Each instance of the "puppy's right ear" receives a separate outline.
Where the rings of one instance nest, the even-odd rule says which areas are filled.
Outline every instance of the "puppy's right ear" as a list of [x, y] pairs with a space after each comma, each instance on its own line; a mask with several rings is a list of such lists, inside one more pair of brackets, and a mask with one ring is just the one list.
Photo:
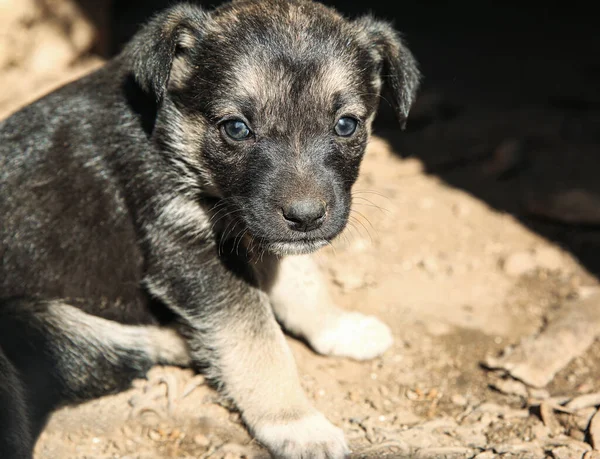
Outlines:
[[144, 92], [154, 97], [157, 102], [161, 101], [166, 90], [175, 57], [180, 53], [191, 50], [198, 45], [204, 27], [209, 17], [201, 8], [187, 4], [181, 4], [161, 12], [152, 19], [137, 33], [124, 51], [130, 60], [133, 76]]

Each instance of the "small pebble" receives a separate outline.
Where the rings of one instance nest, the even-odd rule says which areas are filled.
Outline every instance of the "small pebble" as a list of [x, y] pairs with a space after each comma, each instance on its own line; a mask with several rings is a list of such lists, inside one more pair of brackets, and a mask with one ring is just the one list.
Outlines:
[[468, 404], [468, 400], [464, 396], [459, 394], [454, 394], [456, 395], [452, 395], [451, 400], [452, 403], [458, 406], [463, 407], [467, 405]]
[[494, 459], [498, 456], [492, 451], [483, 451], [474, 457], [474, 459]]
[[582, 459], [581, 451], [575, 451], [565, 446], [560, 446], [560, 447], [552, 449], [551, 453], [553, 459]]
[[424, 259], [419, 262], [419, 266], [424, 269], [427, 273], [433, 274], [439, 271], [438, 263], [436, 261], [433, 257], [429, 257]]
[[153, 440], [154, 441], [159, 441], [161, 440], [161, 436], [160, 433], [156, 430], [150, 430], [148, 433], [149, 438]]
[[421, 459], [437, 459], [441, 458], [456, 459], [460, 458], [473, 457], [474, 451], [470, 448], [450, 446], [443, 447], [433, 447], [425, 448], [418, 450], [414, 457]]
[[534, 442], [525, 442], [527, 443], [511, 444], [507, 444], [495, 446], [495, 451], [500, 455], [507, 455], [512, 454], [516, 455], [521, 458], [526, 458], [530, 457], [535, 458], [541, 458], [545, 457], [542, 447]]
[[206, 436], [202, 434], [196, 434], [193, 439], [195, 444], [202, 447], [208, 447], [211, 443], [210, 439]]
[[353, 402], [357, 402], [360, 401], [361, 398], [359, 394], [355, 391], [351, 391], [349, 392], [348, 393], [348, 399]]

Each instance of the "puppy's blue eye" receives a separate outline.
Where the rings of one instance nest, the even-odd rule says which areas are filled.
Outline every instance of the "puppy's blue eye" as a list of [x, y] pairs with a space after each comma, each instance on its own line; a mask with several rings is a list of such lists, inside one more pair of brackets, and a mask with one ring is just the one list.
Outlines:
[[355, 119], [350, 117], [341, 117], [338, 121], [334, 129], [337, 135], [344, 137], [348, 137], [354, 134], [356, 130], [359, 122]]
[[222, 128], [229, 138], [239, 141], [249, 138], [252, 134], [252, 133], [248, 126], [244, 122], [240, 120], [235, 119], [223, 122]]

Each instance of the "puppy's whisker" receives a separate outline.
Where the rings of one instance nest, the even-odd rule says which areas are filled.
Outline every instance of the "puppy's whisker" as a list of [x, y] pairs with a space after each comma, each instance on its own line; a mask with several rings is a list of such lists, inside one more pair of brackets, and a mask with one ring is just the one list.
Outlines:
[[221, 202], [223, 203], [219, 203], [209, 210], [209, 212], [211, 215], [210, 219], [212, 220], [215, 216], [220, 214], [220, 213], [229, 209], [230, 208], [226, 205], [229, 203], [225, 202]]
[[373, 243], [373, 239], [371, 234], [368, 229], [362, 222], [361, 220], [356, 217], [351, 215], [349, 218], [354, 222], [355, 222], [361, 225], [362, 229], [363, 227], [365, 231], [366, 232], [369, 238], [371, 243]]
[[213, 215], [221, 211], [225, 208], [227, 208], [227, 205], [228, 203], [224, 201], [221, 201], [211, 207], [208, 211], [209, 214]]
[[[359, 222], [363, 226], [364, 226], [366, 230], [370, 232], [369, 228], [371, 228], [377, 234], [378, 230], [372, 225], [369, 219], [355, 209], [351, 209], [351, 214], [350, 212], [351, 218], [352, 218]], [[364, 225], [363, 220], [367, 223], [368, 227]]]
[[350, 220], [349, 219], [347, 228], [349, 237], [356, 239], [356, 237], [362, 237], [362, 235], [352, 220]]
[[354, 200], [360, 200], [365, 202], [366, 203], [370, 204], [370, 205], [379, 209], [386, 212], [391, 212], [386, 208], [374, 203], [374, 202], [367, 198], [363, 196], [358, 196], [352, 195], [352, 200], [354, 204]]
[[[223, 220], [237, 214], [241, 212], [241, 209], [236, 209], [238, 210], [233, 210], [221, 215], [216, 220], [211, 222], [210, 218], [209, 221], [210, 225], [211, 223], [211, 231], [214, 231], [216, 228], [218, 223]], [[226, 210], [228, 209], [224, 209], [222, 210]]]
[[248, 248], [247, 251], [251, 258], [250, 258], [249, 262], [252, 264], [256, 264], [256, 260], [257, 260], [255, 251], [254, 246], [255, 248], [255, 240], [256, 238], [250, 233], [248, 233], [250, 240], [248, 244]]
[[326, 241], [326, 244], [333, 250], [334, 254], [335, 257], [337, 254], [336, 248], [335, 247], [332, 243], [331, 241]]
[[[354, 217], [352, 217], [352, 219], [348, 221], [348, 222], [356, 232], [357, 237], [361, 238], [361, 240], [364, 236], [364, 232], [367, 230], [366, 229], [361, 223], [360, 227], [358, 224], [356, 224], [360, 222]], [[367, 232], [367, 236], [369, 236], [368, 230]]]
[[[234, 240], [234, 243], [236, 255], [240, 256], [239, 255], [239, 248], [242, 241], [244, 237], [247, 233], [247, 228], [241, 230], [240, 231]], [[235, 240], [237, 240], [237, 244], [235, 244]]]
[[363, 206], [372, 208], [376, 209], [381, 212], [384, 213], [388, 212], [389, 213], [390, 211], [386, 209], [376, 205], [375, 204], [358, 202], [353, 202], [352, 205], [355, 206]]
[[214, 230], [219, 222], [233, 216], [233, 215], [237, 214], [242, 211], [240, 210], [234, 210], [236, 211], [231, 211], [222, 215], [216, 220], [213, 222], [208, 222], [211, 223], [211, 229]]
[[223, 197], [225, 198], [221, 198], [207, 210], [208, 214], [212, 215], [221, 211], [224, 209], [227, 209], [229, 205], [234, 203], [234, 197]]
[[218, 250], [218, 254], [221, 255], [223, 254], [222, 250], [224, 247], [225, 242], [228, 240], [228, 236], [229, 234], [235, 227], [236, 222], [232, 219], [227, 225], [220, 238]]
[[228, 225], [223, 233], [223, 235], [222, 240], [226, 242], [233, 231], [235, 230], [237, 222], [233, 220], [228, 224]]
[[261, 245], [261, 253], [260, 260], [261, 264], [263, 262], [263, 258], [266, 250], [263, 245], [262, 247]]
[[363, 214], [355, 209], [351, 208], [351, 213], [353, 213], [363, 218], [374, 231], [377, 232], [377, 230], [372, 224], [368, 218]]
[[390, 197], [385, 195], [380, 192], [373, 190], [364, 190], [360, 189], [362, 190], [353, 190], [352, 192], [352, 196], [358, 195], [361, 194], [372, 194], [390, 200]]
[[340, 238], [343, 238], [344, 242], [344, 243], [348, 245], [349, 244], [348, 235], [347, 236], [346, 232], [344, 232], [340, 234]]

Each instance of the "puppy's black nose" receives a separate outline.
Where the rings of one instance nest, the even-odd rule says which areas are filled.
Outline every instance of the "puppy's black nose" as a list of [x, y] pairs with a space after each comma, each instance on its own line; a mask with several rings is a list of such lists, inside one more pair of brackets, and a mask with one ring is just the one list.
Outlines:
[[307, 232], [316, 229], [322, 225], [326, 211], [326, 204], [323, 200], [310, 198], [303, 198], [291, 202], [282, 208], [284, 217], [291, 229], [298, 231]]

